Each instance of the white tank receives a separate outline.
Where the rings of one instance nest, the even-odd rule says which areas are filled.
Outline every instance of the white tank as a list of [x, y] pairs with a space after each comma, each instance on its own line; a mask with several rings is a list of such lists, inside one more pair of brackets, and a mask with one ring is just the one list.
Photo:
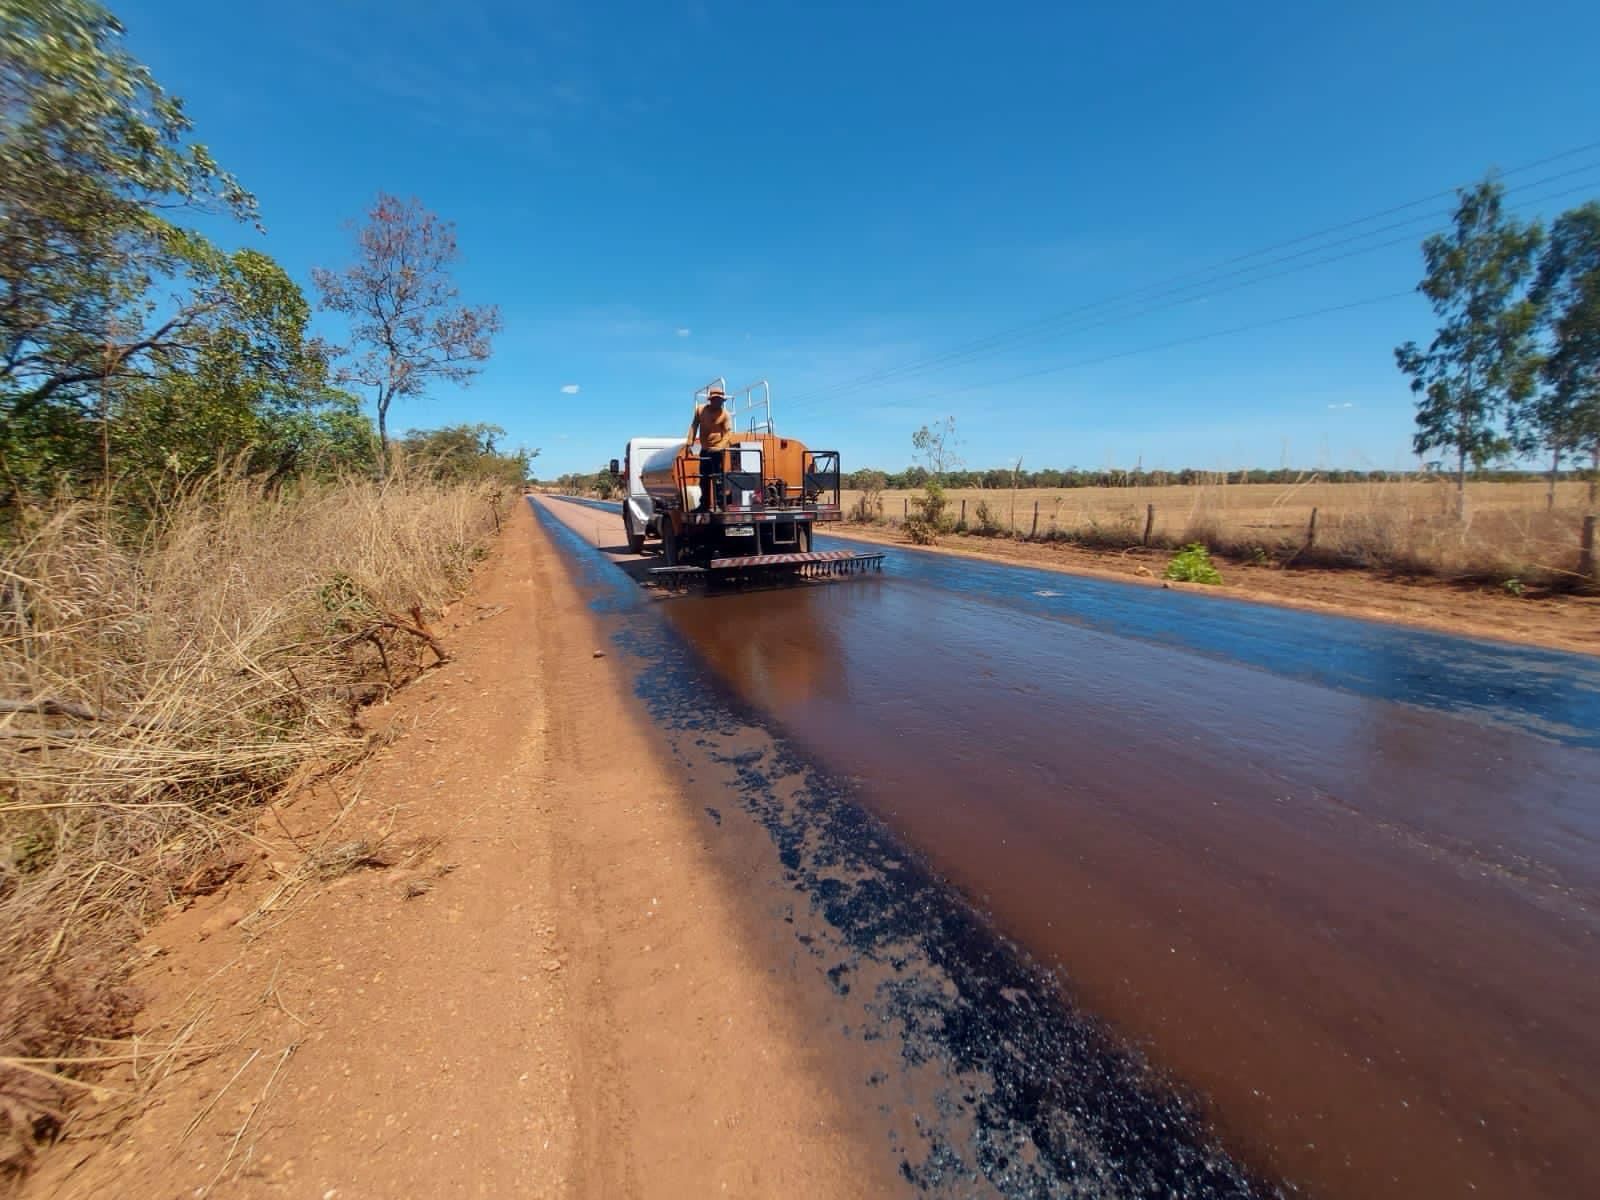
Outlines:
[[[683, 438], [674, 438], [671, 443], [653, 438], [637, 438], [632, 446], [634, 461], [634, 480], [630, 480], [632, 492], [642, 499], [646, 496], [661, 506], [678, 507], [678, 482], [673, 467], [677, 464], [678, 456], [683, 450]], [[688, 485], [688, 507], [699, 507], [699, 483]]]
[[[641, 460], [636, 468], [642, 489], [658, 504], [665, 506], [676, 506], [680, 498], [676, 474], [674, 468], [683, 448], [682, 441], [675, 441], [671, 446], [643, 449]], [[700, 501], [700, 487], [691, 484], [687, 489], [687, 507], [696, 508]]]
[[663, 451], [675, 451], [684, 445], [681, 436], [632, 437], [627, 444], [626, 494], [622, 503], [631, 514], [633, 528], [640, 530], [647, 528], [654, 514], [654, 504], [642, 481], [642, 472], [647, 460]]

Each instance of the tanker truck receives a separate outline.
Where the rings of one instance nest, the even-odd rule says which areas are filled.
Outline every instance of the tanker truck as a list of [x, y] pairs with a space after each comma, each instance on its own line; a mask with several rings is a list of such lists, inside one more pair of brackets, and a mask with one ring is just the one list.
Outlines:
[[[611, 461], [611, 472], [626, 484], [622, 512], [629, 551], [643, 554], [652, 540], [659, 541], [662, 564], [650, 573], [668, 583], [778, 581], [785, 579], [851, 574], [881, 566], [883, 554], [814, 550], [812, 541], [816, 524], [840, 521], [840, 457], [836, 451], [812, 449], [797, 439], [778, 434], [773, 425], [770, 389], [763, 380], [744, 390], [744, 403], [736, 407], [733, 446], [717, 453], [721, 468], [702, 478], [702, 458], [680, 437], [637, 437], [628, 441], [624, 459]], [[719, 378], [694, 392], [697, 407], [714, 390], [727, 391]]]

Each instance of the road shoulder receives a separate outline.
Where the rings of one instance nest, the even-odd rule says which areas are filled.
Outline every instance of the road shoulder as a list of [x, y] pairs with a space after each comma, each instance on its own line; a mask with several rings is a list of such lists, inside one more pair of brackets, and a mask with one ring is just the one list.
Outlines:
[[446, 631], [455, 658], [370, 716], [388, 744], [339, 780], [309, 781], [270, 810], [246, 842], [250, 862], [231, 882], [152, 929], [136, 982], [147, 999], [131, 1061], [113, 1068], [26, 1189], [27, 1196], [233, 1196], [554, 1195], [857, 1194], [879, 1166], [848, 1132], [850, 1124], [811, 1058], [774, 981], [741, 946], [741, 913], [714, 870], [678, 785], [632, 703], [626, 667], [600, 650], [597, 625], [545, 534], [522, 505]]

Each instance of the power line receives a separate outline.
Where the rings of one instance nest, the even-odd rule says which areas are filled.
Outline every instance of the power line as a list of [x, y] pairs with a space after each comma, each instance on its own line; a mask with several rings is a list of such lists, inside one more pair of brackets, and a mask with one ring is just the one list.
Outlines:
[[1240, 325], [1071, 362], [1033, 370], [997, 380], [989, 380], [920, 397], [919, 402], [1011, 383], [1068, 370], [1082, 368], [1137, 355], [1155, 352], [1274, 326], [1296, 322], [1377, 304], [1414, 295], [1414, 288], [1402, 290], [1336, 305]]
[[[954, 360], [966, 359], [982, 350], [1035, 335], [1073, 317], [1134, 298], [1154, 299], [1145, 293], [1165, 289], [1161, 294], [1184, 289], [1179, 284], [1188, 279], [1190, 287], [1217, 280], [1208, 277], [1227, 267], [1340, 232], [1455, 194], [1456, 189], [1451, 188], [1236, 256], [1196, 271], [1188, 272], [980, 338], [928, 358], [879, 369], [803, 392], [791, 404], [799, 404], [842, 390], [913, 373]], [[1592, 142], [1526, 163], [1502, 173], [1503, 177], [1515, 175], [1600, 148], [1600, 142]], [[1600, 164], [1592, 163], [1508, 190], [1516, 191], [1589, 170]], [[1344, 241], [1358, 240], [1384, 230], [1371, 230]], [[1394, 228], [1428, 218], [1417, 217], [1387, 228]], [[1330, 247], [1324, 246], [1301, 252], [1296, 257]]]
[[[1251, 266], [1193, 282], [1154, 290], [1161, 285], [1154, 285], [1105, 301], [1088, 304], [1009, 332], [997, 334], [970, 345], [924, 361], [880, 370], [875, 374], [852, 382], [851, 387], [917, 374], [934, 367], [946, 367], [1054, 333], [1077, 332], [1201, 299], [1407, 242], [1416, 235], [1410, 234], [1280, 271], [1251, 278], [1219, 290], [1180, 296], [1185, 292], [1251, 273], [1396, 229], [1449, 216], [1449, 210], [1422, 215]], [[1135, 298], [1142, 304], [1178, 294], [1178, 300], [1084, 325], [1080, 322], [1100, 309], [1113, 308]], [[1508, 189], [1511, 193], [1536, 187], [1600, 167], [1599, 161]], [[802, 406], [844, 389], [815, 389], [785, 408]], [[1517, 205], [1516, 211], [1582, 190], [1585, 184]]]
[[[1454, 197], [1462, 184], [1390, 208], [1282, 242], [1223, 261], [1217, 266], [1227, 266], [1239, 261], [1258, 256], [1344, 230], [1437, 200]], [[1592, 142], [1559, 153], [1525, 163], [1501, 173], [1504, 176], [1519, 174], [1600, 148], [1600, 142]], [[1566, 172], [1552, 178], [1558, 178], [1575, 172]]]
[[[1311, 269], [1411, 242], [1417, 235], [1413, 232], [1382, 242], [1356, 248], [1265, 274], [1258, 274], [1223, 287], [1176, 298], [1163, 303], [1111, 315], [1092, 322], [1074, 321], [1052, 332], [1078, 334], [1214, 297]], [[1003, 347], [989, 338], [990, 346], [969, 352], [953, 352], [914, 367], [882, 372], [874, 382], [896, 374], [909, 375], [937, 366], [948, 368], [990, 354]], [[1249, 268], [1244, 273], [1255, 272], [1314, 253], [1423, 220], [1433, 220], [1450, 215], [1448, 212], [1430, 214], [1373, 230], [1364, 235], [1333, 242]], [[1509, 210], [1517, 212], [1585, 190], [1589, 185], [1581, 184], [1532, 199]], [[830, 398], [835, 392], [818, 390], [806, 394], [801, 400], [784, 405], [785, 412], [816, 405]], [[1184, 285], [1151, 295], [1146, 299], [1155, 300], [1242, 274], [1236, 270], [1201, 284]], [[1522, 185], [1517, 190], [1539, 186], [1600, 166], [1599, 162]], [[1096, 308], [1116, 307], [1115, 301], [1080, 309], [1082, 316], [1091, 316]], [[1006, 339], [1006, 345], [1013, 345], [1030, 338], [1013, 336]]]

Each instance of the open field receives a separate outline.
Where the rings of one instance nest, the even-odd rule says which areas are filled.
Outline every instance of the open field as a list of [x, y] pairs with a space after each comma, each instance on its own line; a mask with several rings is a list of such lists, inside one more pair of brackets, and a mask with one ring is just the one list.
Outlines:
[[[1110, 547], [1141, 544], [1149, 519], [1152, 545], [1176, 545], [1198, 540], [1227, 554], [1281, 561], [1296, 554], [1324, 562], [1451, 576], [1466, 575], [1558, 583], [1572, 580], [1578, 569], [1588, 485], [1577, 481], [1559, 483], [1555, 511], [1547, 511], [1544, 483], [1469, 483], [1466, 524], [1454, 519], [1454, 488], [1445, 481], [1416, 479], [1332, 484], [1311, 479], [1298, 484], [1216, 484], [1149, 487], [992, 490], [955, 488], [947, 492], [949, 516], [974, 532], [1009, 533]], [[920, 491], [888, 490], [878, 496], [876, 512], [889, 522], [915, 514]], [[847, 513], [859, 513], [863, 493], [849, 490], [842, 496]], [[1313, 511], [1317, 514], [1314, 538], [1310, 537]]]

